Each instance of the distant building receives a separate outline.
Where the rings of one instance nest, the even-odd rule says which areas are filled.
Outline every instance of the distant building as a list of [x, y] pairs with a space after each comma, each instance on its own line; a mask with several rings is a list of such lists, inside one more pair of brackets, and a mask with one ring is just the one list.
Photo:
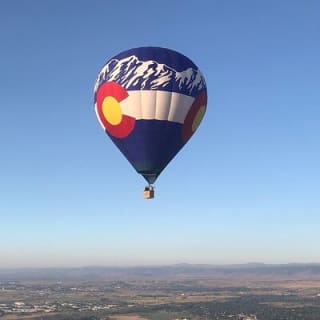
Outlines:
[[24, 306], [26, 304], [23, 302], [14, 302], [14, 305], [18, 307]]
[[257, 315], [251, 315], [247, 316], [249, 315], [240, 314], [238, 317], [239, 320], [258, 320], [256, 316]]

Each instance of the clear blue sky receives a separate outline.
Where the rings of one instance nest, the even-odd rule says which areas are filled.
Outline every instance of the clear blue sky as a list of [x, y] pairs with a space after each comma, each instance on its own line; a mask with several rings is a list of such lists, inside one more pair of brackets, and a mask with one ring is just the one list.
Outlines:
[[[2, 0], [0, 4], [0, 146], [0, 267], [165, 264], [184, 262], [191, 263], [239, 263], [255, 261], [269, 263], [304, 262], [320, 262], [320, 142], [320, 1], [283, 0], [177, 1], [126, 1]], [[198, 65], [206, 78], [209, 98], [207, 113], [198, 131], [157, 180], [155, 200], [144, 200], [141, 193], [146, 183], [132, 168], [104, 133], [95, 116], [93, 102], [93, 87], [98, 71], [109, 58], [128, 48], [148, 45], [167, 47], [184, 53]]]

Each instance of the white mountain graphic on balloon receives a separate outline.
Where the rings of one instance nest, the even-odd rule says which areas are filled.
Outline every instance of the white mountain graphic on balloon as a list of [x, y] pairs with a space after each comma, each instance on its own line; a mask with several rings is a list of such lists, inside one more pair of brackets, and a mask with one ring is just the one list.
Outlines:
[[206, 88], [204, 79], [200, 71], [192, 68], [188, 68], [180, 72], [164, 64], [162, 64], [152, 60], [144, 61], [139, 60], [135, 55], [133, 55], [120, 60], [115, 59], [110, 60], [102, 69], [98, 76], [95, 87], [95, 92], [101, 83], [107, 81], [114, 81], [121, 85], [125, 88], [131, 90], [158, 90], [173, 91], [186, 94], [191, 96], [195, 96], [202, 90]]

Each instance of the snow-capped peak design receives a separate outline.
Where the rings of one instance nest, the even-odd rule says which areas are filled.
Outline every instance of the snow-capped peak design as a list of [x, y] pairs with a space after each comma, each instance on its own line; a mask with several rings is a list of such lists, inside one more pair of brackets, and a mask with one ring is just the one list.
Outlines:
[[194, 69], [190, 67], [180, 72], [165, 64], [159, 63], [153, 60], [141, 61], [136, 55], [131, 55], [119, 60], [115, 58], [110, 60], [101, 70], [97, 78], [95, 86], [95, 93], [101, 83], [108, 81], [112, 81], [116, 82], [128, 90], [155, 90], [172, 91], [185, 94], [191, 96], [197, 96], [199, 92], [205, 89], [206, 87], [205, 81], [201, 73], [198, 69]]

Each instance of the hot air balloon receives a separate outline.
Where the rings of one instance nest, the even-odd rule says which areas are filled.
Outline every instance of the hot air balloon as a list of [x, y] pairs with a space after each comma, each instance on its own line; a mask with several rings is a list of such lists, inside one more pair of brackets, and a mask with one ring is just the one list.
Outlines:
[[106, 133], [131, 164], [137, 172], [143, 176], [148, 183], [144, 193], [145, 198], [154, 198], [154, 189], [153, 185], [160, 174], [191, 137], [198, 127], [206, 111], [207, 99], [206, 83], [203, 76], [196, 65], [187, 57], [171, 49], [156, 47], [141, 47], [125, 51], [111, 58], [103, 67], [97, 77], [94, 89], [94, 101], [97, 118]]

